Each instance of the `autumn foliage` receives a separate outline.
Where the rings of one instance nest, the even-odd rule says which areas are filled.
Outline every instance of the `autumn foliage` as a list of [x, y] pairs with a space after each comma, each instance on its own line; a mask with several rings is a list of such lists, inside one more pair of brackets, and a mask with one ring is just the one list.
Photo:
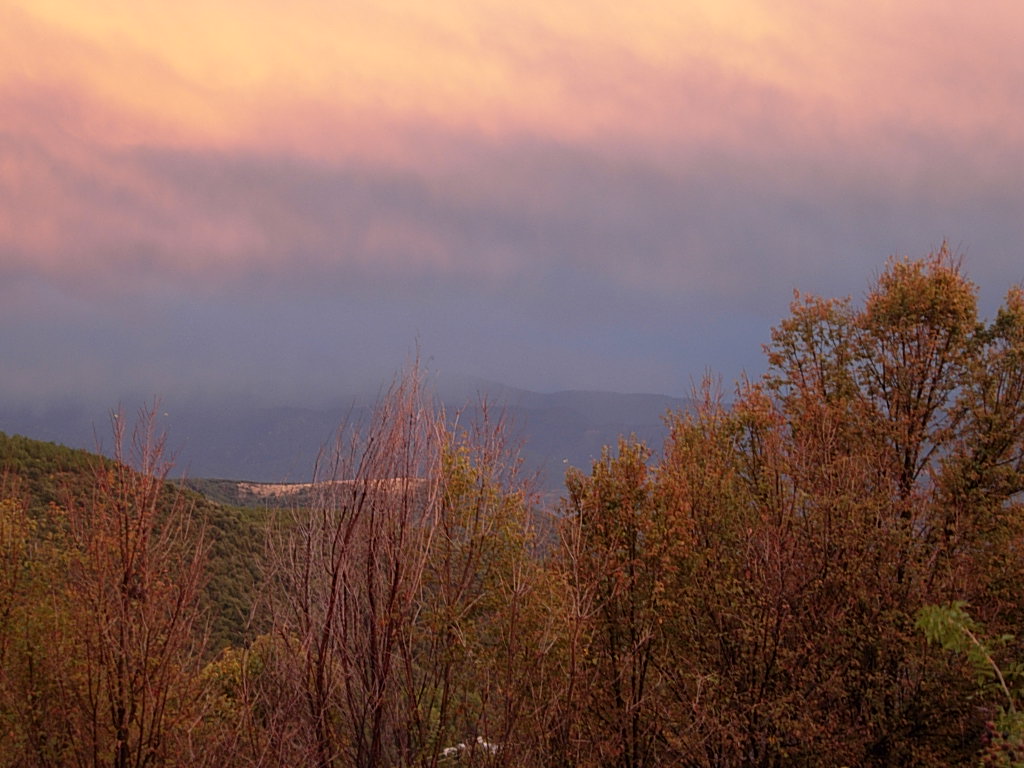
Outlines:
[[399, 379], [368, 422], [349, 426], [320, 471], [321, 492], [312, 507], [272, 514], [251, 623], [228, 649], [210, 649], [201, 591], [211, 539], [184, 495], [164, 504], [159, 444], [143, 439], [135, 471], [121, 463], [97, 465], [92, 494], [33, 513], [9, 486], [0, 510], [0, 765], [45, 765], [402, 766], [819, 766], [972, 765], [1017, 737], [993, 732], [993, 723], [1018, 723], [1001, 708], [1015, 701], [1024, 599], [1024, 291], [1013, 287], [993, 320], [979, 319], [975, 288], [946, 247], [921, 260], [891, 260], [861, 302], [798, 295], [765, 349], [769, 372], [725, 395], [712, 381], [698, 389], [692, 410], [667, 415], [668, 438], [660, 453], [625, 437], [585, 471], [570, 470], [558, 509], [542, 511], [519, 474], [498, 417], [466, 429], [431, 405], [415, 368]]

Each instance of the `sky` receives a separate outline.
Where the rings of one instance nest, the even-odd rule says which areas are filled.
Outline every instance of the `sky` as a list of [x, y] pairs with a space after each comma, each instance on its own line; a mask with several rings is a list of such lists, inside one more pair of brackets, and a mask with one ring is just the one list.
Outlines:
[[385, 382], [416, 353], [437, 376], [473, 377], [535, 390], [588, 389], [685, 395], [706, 371], [728, 382], [763, 370], [762, 345], [786, 311], [794, 291], [860, 298], [891, 255], [921, 257], [948, 241], [979, 288], [983, 313], [991, 316], [1008, 287], [1024, 279], [1024, 6], [1015, 0], [964, 3], [941, 0], [637, 0], [633, 3], [568, 0], [33, 0], [0, 0], [0, 403], [38, 406], [81, 397], [109, 405], [130, 394], [319, 405]]

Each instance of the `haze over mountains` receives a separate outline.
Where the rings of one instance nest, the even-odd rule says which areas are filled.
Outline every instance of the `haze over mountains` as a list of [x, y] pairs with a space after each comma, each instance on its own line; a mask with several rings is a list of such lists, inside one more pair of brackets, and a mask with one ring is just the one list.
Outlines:
[[[375, 399], [371, 396], [361, 396], [327, 407], [266, 406], [235, 402], [215, 405], [168, 399], [161, 402], [159, 425], [167, 433], [169, 449], [176, 455], [176, 474], [192, 477], [225, 478], [263, 482], [305, 482], [311, 480], [319, 453], [333, 443], [340, 424], [364, 418]], [[450, 415], [458, 413], [462, 424], [479, 418], [481, 402], [488, 402], [493, 414], [504, 413], [511, 442], [520, 446], [525, 472], [538, 472], [543, 489], [559, 490], [568, 465], [587, 469], [605, 445], [614, 445], [619, 435], [634, 435], [658, 451], [666, 435], [664, 417], [668, 411], [688, 408], [689, 399], [655, 394], [627, 394], [592, 391], [535, 392], [482, 381], [462, 380], [442, 388], [437, 399]], [[110, 410], [77, 402], [38, 410], [0, 405], [0, 431], [92, 450], [110, 445]], [[128, 414], [142, 403], [123, 402]]]

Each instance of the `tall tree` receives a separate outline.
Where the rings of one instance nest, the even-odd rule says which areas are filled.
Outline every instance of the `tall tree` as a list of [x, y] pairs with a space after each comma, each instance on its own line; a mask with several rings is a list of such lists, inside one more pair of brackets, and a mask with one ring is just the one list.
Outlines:
[[662, 614], [669, 606], [674, 571], [688, 535], [677, 519], [663, 504], [646, 463], [651, 456], [644, 445], [622, 440], [614, 457], [607, 448], [588, 476], [572, 470], [567, 477], [566, 525], [571, 528], [564, 563], [579, 601], [588, 604], [585, 652], [588, 660], [580, 702], [584, 709], [577, 734], [591, 742], [594, 764], [637, 768], [655, 765], [666, 758], [665, 731], [669, 718], [662, 695], [665, 674]]
[[[270, 674], [284, 681], [261, 707], [287, 715], [274, 721], [291, 734], [289, 760], [321, 766], [435, 765], [443, 758], [490, 765], [513, 764], [520, 757], [512, 742], [523, 742], [525, 687], [517, 680], [518, 664], [534, 657], [534, 643], [525, 639], [526, 626], [539, 638], [527, 603], [537, 577], [526, 558], [529, 541], [528, 499], [516, 485], [498, 428], [458, 434], [428, 404], [415, 368], [395, 382], [363, 429], [349, 429], [312, 510], [296, 510], [284, 520], [270, 551], [273, 637], [278, 651]], [[281, 695], [290, 687], [301, 693], [298, 702]]]
[[52, 635], [63, 655], [56, 684], [60, 717], [51, 727], [64, 743], [63, 763], [83, 766], [123, 768], [187, 763], [202, 764], [202, 750], [189, 739], [198, 719], [198, 677], [206, 635], [201, 620], [200, 596], [207, 548], [203, 523], [193, 517], [190, 498], [166, 482], [171, 465], [164, 455], [164, 437], [156, 431], [156, 406], [142, 412], [129, 437], [123, 414], [113, 414], [114, 462], [96, 458], [92, 488], [85, 496], [73, 495], [66, 500], [67, 547], [60, 579], [52, 585], [51, 603], [56, 607]]
[[[1024, 431], [1019, 408], [1020, 356], [1019, 351], [1019, 291], [1014, 289], [992, 325], [978, 323], [975, 286], [962, 274], [959, 262], [945, 246], [922, 260], [892, 260], [858, 309], [850, 301], [797, 300], [791, 316], [773, 332], [765, 389], [787, 426], [782, 445], [782, 477], [799, 503], [799, 528], [820, 537], [827, 560], [817, 558], [813, 547], [802, 558], [836, 581], [836, 589], [819, 601], [832, 627], [822, 640], [843, 651], [848, 661], [832, 668], [845, 690], [837, 723], [851, 749], [859, 738], [862, 753], [851, 752], [851, 760], [880, 764], [952, 760], [964, 746], [957, 735], [978, 725], [971, 712], [957, 703], [958, 677], [926, 657], [913, 633], [913, 612], [929, 600], [982, 599], [993, 605], [992, 581], [1020, 571], [1006, 554], [1009, 540], [1019, 541], [1020, 515], [1011, 497], [1019, 485], [1019, 459]], [[998, 602], [1004, 621], [1011, 613], [1005, 594]], [[1003, 541], [999, 563], [991, 555], [995, 542]], [[930, 733], [927, 750], [915, 734]]]

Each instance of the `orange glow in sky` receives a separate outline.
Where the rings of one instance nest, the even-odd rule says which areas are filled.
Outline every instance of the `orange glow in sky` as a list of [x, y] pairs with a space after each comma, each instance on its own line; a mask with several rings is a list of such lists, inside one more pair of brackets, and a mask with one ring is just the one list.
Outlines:
[[[975, 85], [977, 69], [1019, 77], [1021, 56], [1015, 54], [1024, 12], [1012, 4], [995, 4], [972, 20], [943, 2], [824, 3], [705, 0], [698, 2], [584, 3], [543, 0], [460, 2], [455, 0], [328, 3], [216, 0], [163, 3], [126, 0], [84, 4], [67, 0], [35, 0], [2, 10], [0, 80], [5, 90], [47, 87], [81, 99], [68, 127], [109, 142], [288, 147], [311, 154], [344, 152], [353, 140], [369, 151], [382, 126], [423, 124], [493, 137], [539, 135], [565, 141], [637, 140], [671, 146], [719, 139], [752, 141], [744, 126], [766, 119], [771, 126], [789, 116], [789, 131], [803, 141], [821, 134], [854, 136], [901, 117], [923, 126], [940, 122], [959, 132], [991, 127], [992, 114], [1018, 118], [1016, 105], [998, 104]], [[911, 25], [920, 33], [910, 42], [898, 33]], [[950, 105], [949, 98], [969, 99], [971, 104]]]

